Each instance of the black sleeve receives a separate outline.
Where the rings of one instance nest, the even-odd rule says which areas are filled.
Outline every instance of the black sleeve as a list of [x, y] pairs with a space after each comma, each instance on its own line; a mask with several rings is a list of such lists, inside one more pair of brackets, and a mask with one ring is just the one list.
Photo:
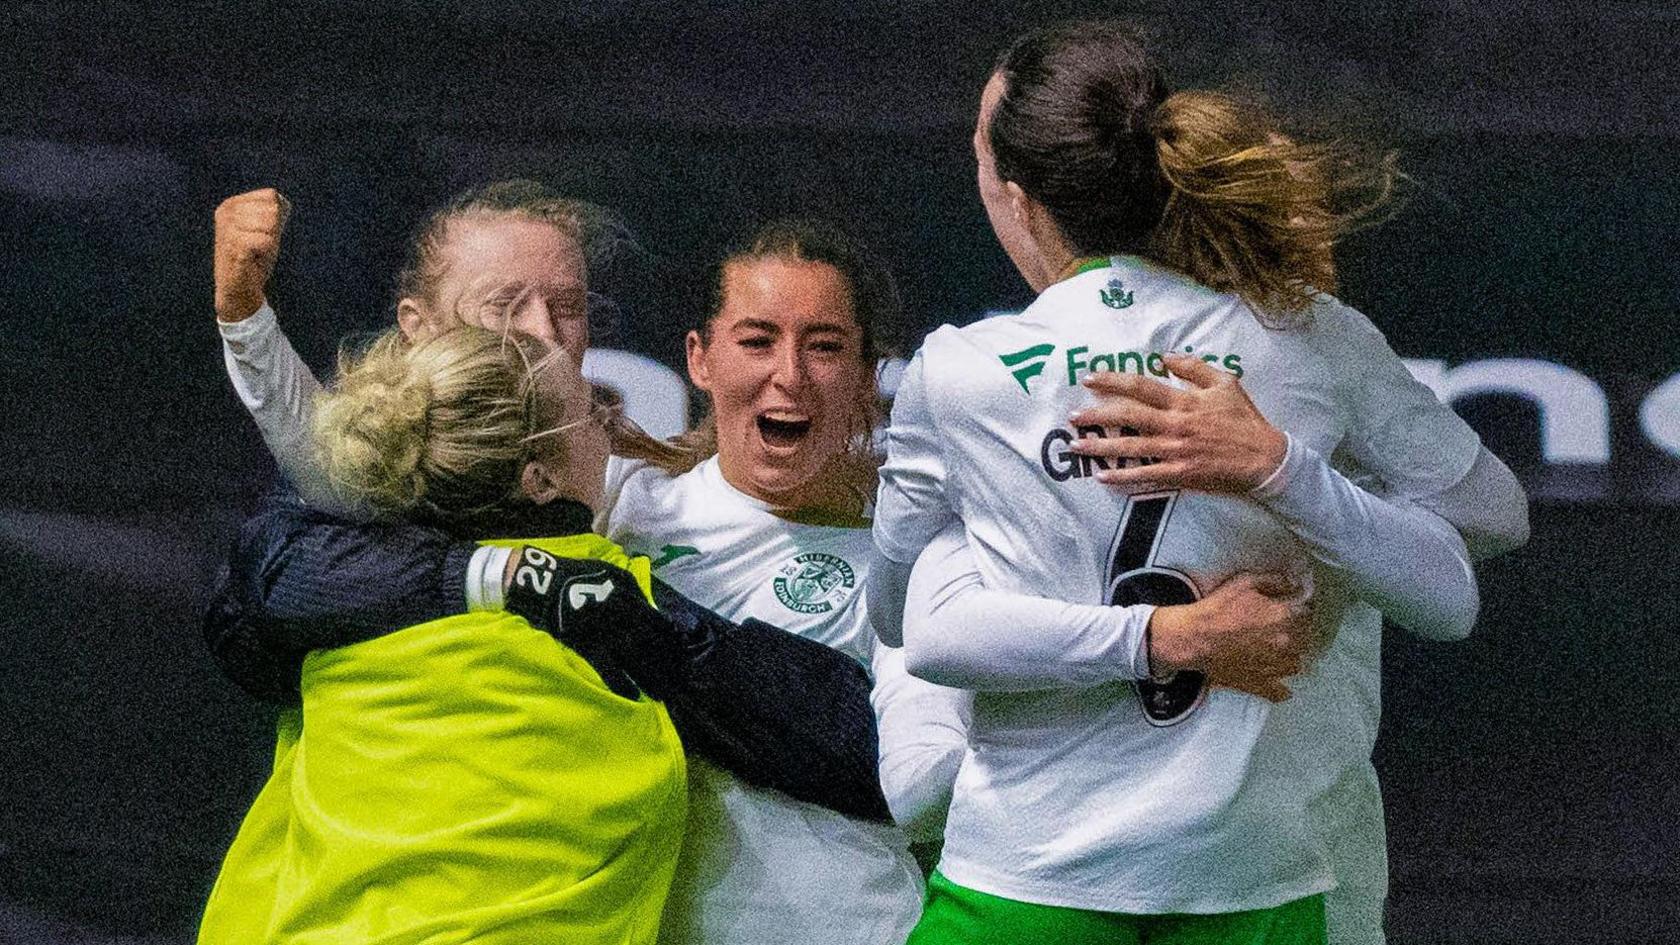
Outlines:
[[[686, 748], [747, 781], [850, 816], [886, 822], [891, 818], [878, 778], [878, 734], [870, 701], [871, 681], [862, 667], [836, 650], [753, 619], [737, 625], [654, 580], [655, 611], [634, 592], [627, 573], [602, 563], [597, 571], [549, 581], [553, 591], [541, 600], [511, 589], [508, 607], [547, 629], [598, 666], [617, 666], [645, 691], [665, 702]], [[601, 587], [604, 580], [615, 585], [614, 593], [571, 595], [572, 586]]]
[[[559, 588], [603, 570], [630, 581], [629, 574], [600, 562], [568, 561], [545, 612], [509, 607], [554, 634], [596, 665], [610, 685], [625, 673], [668, 706], [685, 746], [746, 780], [858, 818], [891, 820], [878, 780], [878, 743], [867, 672], [839, 652], [758, 621], [735, 625], [655, 580], [653, 593], [660, 609], [633, 605], [640, 592], [612, 595], [606, 612], [596, 617], [592, 598], [561, 627]], [[252, 695], [269, 701], [296, 702], [303, 656], [311, 650], [343, 646], [465, 611], [463, 583], [474, 545], [423, 527], [353, 523], [309, 508], [294, 498], [278, 495], [243, 525], [206, 617], [204, 634], [223, 673]]]
[[890, 823], [891, 817], [879, 780], [878, 734], [869, 696], [872, 684], [863, 668], [837, 650], [750, 618], [726, 633], [693, 662], [687, 684], [665, 701], [684, 741], [703, 756], [752, 783], [859, 818]]
[[467, 565], [476, 546], [427, 527], [354, 523], [310, 508], [291, 495], [274, 495], [242, 526], [206, 614], [204, 632], [212, 653], [223, 673], [255, 697], [271, 701], [296, 701], [302, 657], [309, 651], [346, 645], [465, 611], [464, 586]]

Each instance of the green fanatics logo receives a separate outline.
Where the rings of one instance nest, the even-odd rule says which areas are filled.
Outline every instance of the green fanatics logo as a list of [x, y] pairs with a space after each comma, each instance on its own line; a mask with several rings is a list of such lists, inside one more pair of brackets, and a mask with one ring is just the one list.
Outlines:
[[697, 556], [702, 553], [695, 546], [667, 544], [662, 547], [660, 554], [651, 561], [650, 568], [659, 569], [681, 558], [689, 556]]
[[1101, 300], [1106, 306], [1116, 309], [1121, 309], [1131, 306], [1134, 300], [1132, 292], [1126, 290], [1121, 280], [1117, 276], [1111, 278], [1106, 289], [1099, 290]]
[[1030, 393], [1028, 380], [1042, 373], [1046, 362], [1056, 348], [1052, 343], [1041, 343], [1016, 352], [999, 355], [1000, 360], [1005, 367], [1012, 369], [1011, 373], [1024, 391]]
[[780, 567], [772, 585], [778, 600], [789, 609], [802, 614], [818, 614], [830, 612], [850, 594], [856, 583], [855, 571], [846, 561], [836, 556], [819, 552], [809, 552], [798, 555]]

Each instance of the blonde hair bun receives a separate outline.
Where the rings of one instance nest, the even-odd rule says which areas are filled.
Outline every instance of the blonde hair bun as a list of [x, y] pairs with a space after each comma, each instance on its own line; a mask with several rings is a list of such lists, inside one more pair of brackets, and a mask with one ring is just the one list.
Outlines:
[[358, 361], [345, 365], [335, 392], [321, 399], [315, 421], [318, 457], [325, 472], [344, 497], [382, 512], [406, 509], [420, 501], [427, 492], [427, 478], [421, 470], [428, 439], [428, 418], [432, 405], [433, 389], [428, 378], [416, 375], [411, 360], [394, 351], [395, 340], [387, 336], [374, 344]]
[[520, 473], [533, 454], [529, 441], [541, 420], [531, 376], [537, 342], [522, 335], [462, 326], [410, 344], [396, 329], [383, 334], [362, 352], [342, 352], [338, 381], [319, 399], [313, 428], [318, 461], [344, 502], [376, 517], [418, 519], [442, 525], [464, 523], [484, 513], [507, 508], [520, 499]]

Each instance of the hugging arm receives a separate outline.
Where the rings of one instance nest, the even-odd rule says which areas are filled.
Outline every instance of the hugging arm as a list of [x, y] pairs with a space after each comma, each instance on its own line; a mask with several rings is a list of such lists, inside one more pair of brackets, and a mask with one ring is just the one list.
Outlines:
[[1372, 471], [1384, 482], [1381, 496], [1356, 485], [1306, 443], [1274, 427], [1255, 406], [1236, 378], [1191, 357], [1168, 357], [1167, 369], [1191, 384], [1183, 391], [1136, 375], [1094, 374], [1083, 382], [1103, 399], [1075, 415], [1076, 422], [1139, 430], [1142, 435], [1080, 440], [1075, 451], [1112, 460], [1157, 460], [1099, 471], [1101, 481], [1128, 488], [1191, 488], [1248, 496], [1278, 516], [1317, 560], [1347, 577], [1357, 592], [1396, 623], [1423, 637], [1454, 640], [1469, 635], [1480, 603], [1466, 543], [1449, 521], [1415, 500], [1462, 478], [1480, 447], [1474, 433], [1409, 375], [1376, 334], [1355, 322], [1334, 338], [1360, 368], [1339, 381], [1351, 420], [1343, 447], [1361, 469]]
[[835, 649], [751, 618], [736, 625], [656, 581], [653, 596], [675, 632], [684, 655], [679, 680], [662, 694], [685, 744], [753, 785], [779, 790], [797, 799], [821, 805], [851, 817], [885, 822], [893, 819], [878, 775], [879, 745], [869, 677], [861, 666]]
[[[558, 599], [518, 612], [591, 660], [610, 686], [623, 675], [666, 702], [685, 744], [744, 779], [853, 816], [886, 821], [890, 815], [876, 775], [877, 739], [868, 677], [861, 667], [836, 651], [757, 621], [733, 624], [655, 581], [653, 594], [661, 609], [648, 606], [629, 573], [598, 560], [556, 559], [561, 575], [609, 576], [627, 591], [609, 596], [619, 609], [608, 618], [575, 610], [567, 617]], [[348, 645], [467, 610], [466, 576], [478, 546], [425, 527], [354, 524], [282, 497], [271, 501], [243, 527], [205, 620], [206, 640], [223, 672], [256, 697], [295, 703], [303, 657], [310, 650]]]
[[927, 389], [923, 353], [918, 351], [904, 371], [885, 433], [887, 459], [880, 469], [872, 531], [875, 547], [869, 574], [867, 603], [870, 620], [879, 641], [890, 647], [903, 646], [904, 604], [913, 566], [920, 552], [941, 529], [958, 518], [946, 493], [947, 480], [943, 438]]
[[904, 829], [914, 843], [936, 840], [942, 836], [955, 780], [967, 748], [967, 738], [972, 719], [972, 692], [934, 684], [912, 676], [905, 665], [906, 649], [876, 645], [872, 660], [875, 678], [872, 695], [879, 731], [879, 780], [895, 822]]
[[951, 525], [933, 538], [916, 562], [906, 598], [903, 651], [910, 672], [926, 680], [983, 692], [1083, 688], [1119, 681], [1142, 681], [1185, 669], [1206, 673], [1209, 683], [1277, 701], [1290, 697], [1287, 678], [1299, 673], [1317, 638], [1312, 630], [1311, 597], [1280, 575], [1235, 574], [1193, 603], [1169, 606], [1080, 604], [987, 587], [962, 526]]
[[440, 531], [414, 526], [384, 526], [351, 522], [313, 509], [289, 493], [272, 495], [241, 528], [205, 616], [204, 633], [211, 652], [224, 674], [256, 698], [285, 703], [296, 702], [303, 655], [312, 650], [345, 646], [466, 610], [461, 587], [475, 544], [454, 541]]

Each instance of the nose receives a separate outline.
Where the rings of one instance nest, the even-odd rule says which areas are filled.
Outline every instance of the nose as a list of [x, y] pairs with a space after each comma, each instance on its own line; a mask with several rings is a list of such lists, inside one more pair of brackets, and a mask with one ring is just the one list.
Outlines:
[[509, 323], [512, 328], [537, 338], [552, 345], [557, 343], [558, 339], [549, 303], [539, 295], [533, 293], [521, 301], [510, 315]]
[[807, 377], [806, 367], [803, 353], [797, 344], [784, 340], [779, 345], [772, 375], [773, 381], [784, 388], [796, 388], [803, 385]]

